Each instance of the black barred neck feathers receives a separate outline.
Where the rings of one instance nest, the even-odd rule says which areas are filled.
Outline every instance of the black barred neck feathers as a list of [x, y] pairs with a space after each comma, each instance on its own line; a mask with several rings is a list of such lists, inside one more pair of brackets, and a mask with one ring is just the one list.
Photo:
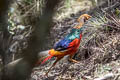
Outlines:
[[72, 28], [79, 29], [83, 26], [84, 23], [78, 23], [80, 24], [75, 26]]

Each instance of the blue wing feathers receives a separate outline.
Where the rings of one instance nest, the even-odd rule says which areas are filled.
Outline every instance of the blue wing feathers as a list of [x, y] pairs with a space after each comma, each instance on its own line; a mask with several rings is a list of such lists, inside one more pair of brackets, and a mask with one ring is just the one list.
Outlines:
[[54, 47], [54, 49], [59, 51], [64, 50], [68, 48], [70, 42], [71, 42], [73, 41], [65, 38], [64, 39], [58, 42]]

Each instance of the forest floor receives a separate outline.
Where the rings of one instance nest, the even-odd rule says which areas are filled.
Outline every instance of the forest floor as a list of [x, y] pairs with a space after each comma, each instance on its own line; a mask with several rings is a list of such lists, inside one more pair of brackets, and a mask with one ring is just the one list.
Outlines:
[[[86, 30], [83, 34], [84, 37], [83, 38], [81, 43], [80, 49], [77, 53], [76, 57], [74, 58], [76, 59], [80, 62], [78, 63], [72, 63], [68, 61], [67, 57], [66, 57], [59, 62], [57, 64], [50, 72], [48, 75], [48, 77], [45, 76], [45, 74], [54, 61], [55, 60], [52, 60], [45, 65], [39, 66], [41, 67], [36, 67], [31, 75], [31, 79], [29, 80], [120, 80], [120, 40], [120, 33], [118, 28], [118, 30], [114, 29], [113, 30], [105, 29], [107, 28], [98, 24], [102, 23], [100, 24], [105, 24], [105, 22], [98, 22], [101, 20], [96, 17], [98, 16], [93, 16], [93, 18], [89, 21], [91, 22], [86, 23], [87, 25], [92, 26], [87, 29]], [[69, 33], [73, 26], [74, 27], [77, 23], [77, 18], [81, 15], [81, 11], [85, 10], [83, 9], [73, 15], [72, 16], [70, 12], [71, 17], [70, 15], [69, 17], [67, 16], [66, 18], [58, 21], [55, 21], [55, 25], [52, 29], [51, 32], [51, 36], [50, 38], [55, 40], [48, 41], [50, 42], [47, 42], [52, 44], [50, 44], [48, 45], [50, 46], [45, 48], [48, 49], [52, 48], [53, 44], [60, 40], [62, 38], [67, 34]], [[104, 16], [102, 14], [102, 20], [104, 20]], [[87, 9], [85, 12], [87, 13], [88, 7], [86, 7]], [[63, 15], [61, 15], [60, 18], [61, 19]], [[68, 13], [66, 13], [67, 15], [69, 14]], [[91, 8], [90, 5], [89, 8]]]

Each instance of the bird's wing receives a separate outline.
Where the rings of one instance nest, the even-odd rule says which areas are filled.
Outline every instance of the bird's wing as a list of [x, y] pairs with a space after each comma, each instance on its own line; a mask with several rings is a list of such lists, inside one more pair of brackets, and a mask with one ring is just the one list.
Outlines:
[[82, 34], [81, 33], [80, 38], [76, 38], [72, 40], [68, 39], [64, 39], [58, 42], [54, 47], [55, 50], [58, 51], [62, 51], [62, 52], [72, 49], [77, 48], [79, 46], [81, 38], [82, 38]]
[[[75, 42], [76, 44], [81, 37], [80, 38], [80, 33], [81, 35], [82, 31], [76, 29], [72, 29], [71, 33], [68, 34], [65, 38], [61, 40], [56, 44], [55, 43], [54, 49], [58, 51], [65, 51], [69, 49], [70, 48], [74, 47], [76, 45]], [[74, 41], [74, 42], [73, 43], [73, 41]]]
[[66, 51], [69, 47], [68, 48], [69, 44], [73, 41], [65, 38], [61, 40], [56, 44], [55, 43], [54, 49], [57, 51]]

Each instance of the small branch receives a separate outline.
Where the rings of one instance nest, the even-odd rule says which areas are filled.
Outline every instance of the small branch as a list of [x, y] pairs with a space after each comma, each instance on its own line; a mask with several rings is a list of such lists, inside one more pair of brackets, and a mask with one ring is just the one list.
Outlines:
[[120, 76], [120, 74], [116, 75], [117, 76], [113, 79], [115, 80], [119, 80], [118, 79]]
[[112, 78], [116, 75], [112, 73], [108, 73], [110, 74], [106, 74], [105, 76], [99, 78], [93, 79], [96, 80], [104, 80]]

